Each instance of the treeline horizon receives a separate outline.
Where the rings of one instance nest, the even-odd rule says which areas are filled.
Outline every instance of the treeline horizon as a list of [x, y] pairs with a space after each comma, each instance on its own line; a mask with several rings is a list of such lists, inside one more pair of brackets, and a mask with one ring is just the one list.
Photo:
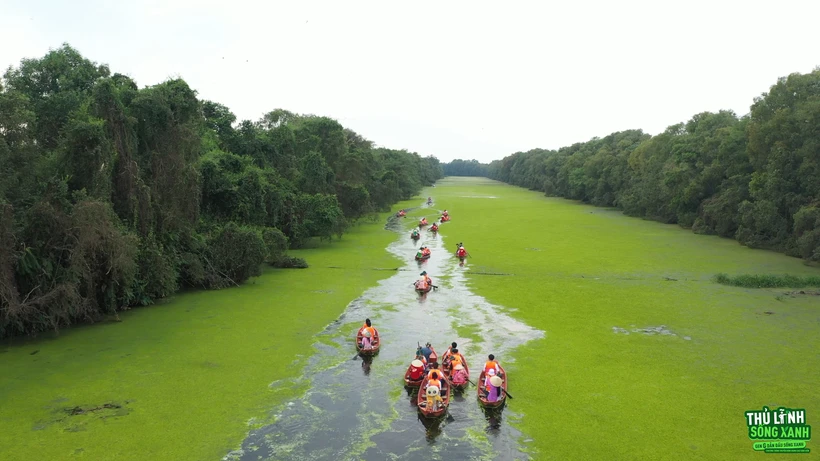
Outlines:
[[625, 214], [682, 226], [698, 233], [732, 238], [749, 247], [774, 250], [815, 263], [820, 261], [820, 67], [807, 74], [794, 73], [779, 79], [767, 92], [755, 98], [749, 114], [739, 117], [733, 111], [701, 112], [686, 122], [673, 125], [654, 137], [639, 129], [622, 131], [555, 150], [537, 149], [515, 153], [487, 164], [472, 160], [458, 159], [442, 165], [446, 176], [482, 176], [556, 196], [622, 210]]
[[198, 99], [195, 91], [179, 78], [140, 89], [132, 79], [84, 57], [66, 43], [38, 59], [23, 59], [18, 67], [9, 67], [0, 80], [0, 338], [57, 329], [78, 322], [89, 322], [134, 306], [146, 305], [185, 288], [224, 288], [260, 274], [263, 263], [279, 267], [305, 267], [305, 262], [287, 255], [287, 250], [305, 245], [309, 240], [340, 238], [350, 223], [388, 209], [396, 202], [411, 198], [443, 176], [439, 160], [403, 150], [381, 148], [330, 118], [275, 109], [256, 121], [238, 120], [224, 104]]

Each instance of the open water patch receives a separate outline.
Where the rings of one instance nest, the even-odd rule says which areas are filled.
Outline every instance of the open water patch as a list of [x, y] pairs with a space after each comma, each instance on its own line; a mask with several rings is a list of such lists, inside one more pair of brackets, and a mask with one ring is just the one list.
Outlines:
[[[509, 317], [500, 306], [493, 305], [470, 291], [465, 277], [467, 271], [444, 244], [444, 236], [424, 232], [421, 241], [415, 242], [408, 237], [414, 221], [400, 222], [399, 237], [387, 250], [407, 262], [390, 277], [381, 281], [349, 304], [343, 314], [319, 334], [316, 353], [308, 359], [303, 379], [289, 383], [304, 389], [303, 396], [271, 410], [274, 423], [252, 429], [239, 448], [227, 454], [224, 460], [335, 460], [496, 459], [513, 460], [530, 459], [518, 444], [522, 435], [508, 423], [516, 418], [514, 402], [499, 412], [485, 413], [477, 403], [475, 387], [471, 386], [462, 394], [454, 394], [446, 417], [434, 420], [421, 417], [415, 404], [415, 390], [404, 388], [403, 375], [419, 344], [430, 341], [440, 355], [454, 340], [472, 368], [470, 380], [475, 382], [481, 365], [492, 352], [504, 367], [514, 361], [506, 353], [527, 342], [545, 334]], [[370, 318], [382, 339], [382, 347], [375, 357], [362, 358], [356, 354], [353, 337], [366, 318]], [[428, 271], [438, 289], [421, 296], [414, 291], [413, 284], [422, 270]], [[419, 264], [412, 258], [421, 245], [432, 249], [432, 258]], [[510, 375], [510, 389], [515, 390], [516, 376]]]
[[[617, 326], [612, 326], [613, 333], [628, 335], [631, 333], [641, 334], [651, 336], [655, 335], [676, 337], [679, 335], [671, 331], [665, 325], [655, 326], [651, 326], [640, 328], [635, 327], [635, 325], [631, 325], [631, 329], [622, 328]], [[687, 340], [691, 340], [691, 337], [687, 336], [682, 336], [682, 339]]]

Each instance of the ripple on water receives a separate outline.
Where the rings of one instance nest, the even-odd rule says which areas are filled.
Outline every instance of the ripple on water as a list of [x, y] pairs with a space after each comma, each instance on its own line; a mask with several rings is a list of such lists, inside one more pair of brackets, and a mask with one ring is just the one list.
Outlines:
[[[494, 353], [503, 366], [513, 361], [504, 354], [521, 344], [542, 337], [543, 333], [517, 321], [468, 289], [463, 270], [444, 243], [445, 237], [425, 234], [418, 244], [409, 239], [405, 228], [414, 223], [392, 220], [387, 227], [399, 231], [399, 238], [386, 249], [407, 262], [391, 277], [383, 280], [348, 305], [344, 313], [323, 331], [315, 353], [309, 360], [304, 374], [311, 378], [294, 384], [305, 387], [304, 396], [271, 411], [278, 416], [274, 423], [251, 431], [239, 449], [227, 455], [226, 460], [290, 459], [307, 460], [333, 459], [406, 460], [424, 459], [529, 459], [518, 444], [522, 435], [507, 423], [517, 415], [509, 408], [486, 414], [476, 403], [475, 388], [471, 386], [461, 395], [454, 395], [446, 417], [430, 420], [420, 416], [415, 405], [415, 394], [406, 392], [401, 379], [419, 343], [430, 341], [440, 354], [455, 340], [470, 364], [481, 364], [489, 353]], [[364, 319], [370, 317], [385, 342], [376, 358], [364, 360], [356, 356], [352, 338]], [[440, 288], [420, 298], [411, 287], [421, 270], [426, 270]], [[432, 249], [432, 258], [420, 265], [411, 258], [422, 244]], [[458, 337], [458, 329], [474, 331], [469, 337]], [[493, 327], [485, 332], [475, 328], [482, 325]], [[511, 379], [511, 389], [515, 388], [515, 375]], [[334, 342], [339, 348], [322, 343]], [[470, 379], [477, 380], [477, 372]]]

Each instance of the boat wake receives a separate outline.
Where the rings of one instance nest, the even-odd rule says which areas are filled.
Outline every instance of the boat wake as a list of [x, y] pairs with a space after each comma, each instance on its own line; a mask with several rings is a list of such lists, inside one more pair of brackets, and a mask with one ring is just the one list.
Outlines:
[[[394, 275], [380, 282], [348, 305], [344, 313], [317, 336], [316, 354], [310, 358], [304, 374], [308, 379], [272, 384], [305, 387], [305, 395], [276, 409], [273, 423], [251, 431], [240, 448], [225, 456], [224, 460], [339, 460], [482, 459], [530, 459], [520, 448], [520, 434], [508, 422], [516, 418], [513, 402], [502, 412], [485, 413], [477, 404], [475, 386], [452, 397], [446, 419], [428, 420], [418, 415], [414, 390], [404, 389], [402, 377], [419, 344], [430, 341], [440, 355], [454, 340], [472, 368], [471, 381], [476, 382], [479, 367], [490, 353], [507, 369], [514, 360], [506, 354], [517, 346], [542, 337], [544, 333], [513, 319], [496, 306], [470, 291], [465, 275], [470, 266], [460, 267], [454, 255], [455, 246], [446, 249], [443, 236], [423, 231], [421, 241], [415, 242], [408, 237], [413, 221], [407, 218], [397, 240], [386, 249], [407, 263]], [[379, 354], [372, 359], [356, 356], [353, 337], [365, 318], [371, 318], [383, 341]], [[439, 289], [423, 295], [416, 294], [411, 285], [425, 269]], [[412, 257], [420, 246], [430, 247], [433, 256], [425, 262], [415, 262]], [[510, 380], [510, 391], [515, 392], [514, 370]], [[447, 236], [446, 222], [440, 231]]]

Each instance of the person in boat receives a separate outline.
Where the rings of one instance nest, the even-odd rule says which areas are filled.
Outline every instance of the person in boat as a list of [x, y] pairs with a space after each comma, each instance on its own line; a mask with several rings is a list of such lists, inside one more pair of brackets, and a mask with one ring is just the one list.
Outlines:
[[492, 371], [494, 375], [502, 376], [502, 374], [498, 363], [495, 359], [495, 357], [493, 354], [489, 354], [488, 359], [485, 363], [483, 371], [488, 374]]
[[369, 350], [373, 348], [373, 334], [370, 329], [365, 328], [362, 334], [362, 350]]
[[438, 225], [435, 223], [433, 223], [429, 230], [433, 232], [437, 232], [439, 229]]
[[429, 285], [427, 281], [423, 276], [422, 278], [416, 281], [414, 285], [416, 290], [425, 291], [429, 288], [430, 285]]
[[416, 350], [416, 355], [414, 360], [416, 360], [420, 361], [423, 365], [423, 366], [426, 371], [427, 365], [427, 358], [423, 355], [421, 346]]
[[489, 402], [496, 402], [501, 399], [502, 391], [503, 380], [498, 376], [494, 376], [489, 379], [489, 385], [487, 389], [487, 395], [486, 397]]
[[422, 226], [426, 225], [428, 224], [428, 220], [427, 222], [426, 218], [423, 218], [419, 221], [419, 225]]
[[444, 217], [448, 217], [449, 215], [447, 210], [446, 209], [442, 212], [442, 216]]
[[448, 348], [443, 355], [443, 360], [447, 360], [447, 359], [452, 352], [452, 349], [457, 348], [457, 344], [456, 342], [452, 342], [450, 347], [448, 347]]
[[428, 371], [428, 378], [431, 378], [434, 373], [437, 373], [441, 374], [442, 373], [440, 369], [439, 370], [439, 365], [437, 361], [433, 361], [429, 366]]
[[491, 386], [490, 379], [496, 376], [496, 373], [494, 369], [492, 369], [487, 372], [486, 372], [483, 385], [485, 397], [488, 395], [491, 390]]
[[409, 377], [410, 381], [420, 381], [423, 379], [424, 375], [425, 366], [423, 362], [417, 358], [411, 362]]
[[420, 236], [419, 231], [418, 229], [414, 229], [411, 234], [411, 237], [414, 238], [419, 238]]
[[458, 349], [453, 349], [451, 353], [448, 357], [449, 361], [449, 365], [451, 372], [455, 369], [455, 366], [461, 364], [463, 367], [464, 361], [463, 357], [458, 351]]
[[420, 350], [421, 355], [423, 355], [427, 364], [430, 360], [430, 356], [433, 351], [431, 345], [431, 343], [427, 342], [424, 347], [423, 346]]
[[426, 246], [422, 248], [423, 255], [426, 256], [430, 256], [431, 252], [431, 250], [427, 247]]
[[432, 279], [429, 277], [426, 271], [423, 271], [420, 275], [426, 282], [428, 286], [432, 285], [433, 283]]
[[375, 336], [375, 330], [372, 326], [372, 321], [368, 318], [362, 328], [362, 349], [372, 349]]
[[441, 397], [441, 393], [442, 389], [441, 382], [439, 379], [440, 375], [438, 373], [434, 373], [427, 383], [427, 385], [424, 389], [427, 397], [426, 408], [436, 410], [439, 403], [443, 405], [443, 401]]
[[463, 364], [460, 363], [454, 366], [454, 371], [451, 375], [451, 379], [454, 385], [463, 385], [467, 383], [468, 377], [466, 370]]
[[458, 258], [463, 259], [467, 257], [467, 253], [466, 249], [462, 246], [459, 246], [457, 253]]

